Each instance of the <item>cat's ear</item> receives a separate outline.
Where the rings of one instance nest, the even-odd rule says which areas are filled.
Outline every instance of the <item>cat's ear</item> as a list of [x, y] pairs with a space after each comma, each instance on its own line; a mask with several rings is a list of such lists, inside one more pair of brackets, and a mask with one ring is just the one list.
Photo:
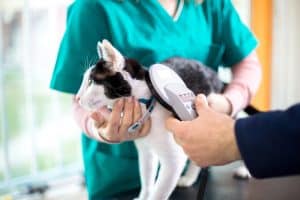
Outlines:
[[112, 45], [109, 41], [104, 39], [101, 44], [101, 42], [98, 42], [97, 45], [97, 51], [100, 59], [101, 58], [107, 62], [111, 62], [113, 67], [113, 70], [116, 71], [121, 71], [124, 67], [124, 58], [118, 50], [112, 46]]
[[102, 48], [103, 50], [102, 44], [99, 40], [97, 43], [97, 51], [99, 59], [103, 58], [101, 59], [103, 59], [104, 55], [103, 57], [103, 52]]

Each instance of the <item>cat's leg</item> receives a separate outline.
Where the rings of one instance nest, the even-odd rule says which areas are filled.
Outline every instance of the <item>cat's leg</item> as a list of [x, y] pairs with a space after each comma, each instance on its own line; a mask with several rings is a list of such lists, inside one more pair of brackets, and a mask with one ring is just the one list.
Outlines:
[[245, 165], [241, 165], [243, 166], [240, 166], [236, 169], [235, 170], [233, 176], [234, 178], [243, 180], [247, 180], [251, 178], [252, 177], [249, 171]]
[[177, 184], [177, 186], [184, 187], [188, 187], [194, 184], [196, 181], [199, 175], [201, 168], [194, 163], [195, 162], [190, 161], [187, 167], [185, 174], [182, 176], [180, 178]]
[[144, 147], [146, 146], [140, 146], [139, 148], [137, 144], [138, 149], [139, 163], [139, 168], [141, 184], [141, 188], [139, 196], [134, 200], [144, 200], [148, 199], [150, 193], [153, 189], [157, 172], [158, 168], [158, 160], [156, 156], [147, 148]]
[[160, 167], [158, 177], [155, 184], [152, 192], [148, 200], [167, 200], [176, 187], [176, 185], [185, 166], [186, 161], [186, 157], [185, 155], [181, 156], [170, 156], [166, 155], [168, 156], [163, 156], [159, 157], [160, 165]]

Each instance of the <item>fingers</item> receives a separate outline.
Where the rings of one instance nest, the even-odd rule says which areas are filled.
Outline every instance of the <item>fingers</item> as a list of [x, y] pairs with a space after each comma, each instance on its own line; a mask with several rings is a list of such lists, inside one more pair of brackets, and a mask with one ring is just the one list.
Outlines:
[[181, 128], [180, 123], [180, 121], [179, 120], [172, 117], [170, 118], [168, 118], [165, 123], [166, 128], [170, 131], [172, 132], [179, 131], [179, 128]]
[[[134, 111], [133, 122], [135, 122], [139, 120], [139, 118], [140, 120], [143, 114], [142, 110], [141, 105], [138, 101], [135, 101], [134, 106]], [[151, 126], [151, 119], [150, 117], [147, 121], [146, 120], [139, 131], [138, 129], [138, 135], [140, 136], [144, 136], [148, 133]]]
[[134, 106], [133, 121], [135, 122], [139, 120], [142, 116], [142, 109], [140, 104], [135, 98], [134, 102]]
[[102, 116], [107, 120], [109, 120], [110, 114], [111, 114], [111, 110], [109, 110], [107, 106], [104, 106], [99, 109], [99, 114], [100, 112]]
[[208, 107], [208, 103], [205, 95], [204, 94], [201, 94], [197, 95], [195, 102], [196, 106], [197, 107], [201, 108], [204, 107], [202, 108]]
[[200, 115], [200, 114], [203, 110], [204, 109], [208, 108], [208, 103], [206, 98], [205, 95], [201, 94], [197, 95], [197, 96], [195, 100], [195, 105], [197, 113]]
[[96, 121], [103, 126], [99, 126], [99, 134], [108, 141], [113, 142], [119, 141], [120, 142], [128, 140], [132, 140], [139, 137], [147, 135], [151, 126], [151, 119], [146, 120], [140, 129], [133, 133], [129, 133], [128, 130], [129, 127], [142, 118], [143, 114], [141, 106], [139, 102], [133, 97], [126, 98], [117, 100], [113, 106], [112, 112], [109, 115], [107, 121], [103, 114], [103, 109], [97, 113], [94, 113], [90, 116]]
[[133, 124], [142, 118], [143, 114], [141, 105], [134, 97], [133, 100], [133, 107], [132, 120], [130, 124], [126, 126], [125, 132], [125, 136], [124, 140], [130, 140], [147, 135], [150, 129], [151, 125], [151, 118], [150, 118], [143, 123], [141, 127], [134, 132], [132, 133], [133, 132], [128, 133], [128, 128]]
[[119, 99], [114, 103], [112, 112], [111, 112], [107, 125], [103, 131], [104, 132], [106, 136], [105, 136], [108, 140], [115, 141], [119, 140], [120, 141], [119, 129], [121, 117], [121, 114], [124, 108], [124, 103], [125, 105], [124, 99]]
[[[177, 143], [182, 146], [189, 142], [190, 138], [189, 139], [190, 135], [189, 133], [190, 131], [191, 125], [190, 125], [192, 121], [180, 121], [172, 117], [166, 120], [165, 125], [168, 130], [172, 132]], [[206, 95], [200, 94], [196, 97], [195, 102], [196, 109], [198, 114], [201, 115], [201, 112], [208, 108], [208, 103], [205, 96]]]
[[[148, 133], [151, 127], [151, 118], [150, 118], [143, 123], [141, 127], [134, 132], [128, 132], [128, 128], [143, 117], [143, 113], [141, 105], [138, 101], [138, 100], [133, 97], [132, 97], [131, 101], [127, 102], [125, 103], [124, 110], [124, 115], [122, 121], [121, 126], [119, 130], [121, 138], [122, 141], [131, 140], [141, 137], [146, 136]], [[128, 102], [129, 105], [125, 106]]]
[[147, 135], [151, 127], [152, 122], [150, 117], [143, 125], [140, 131], [139, 132], [139, 136], [141, 137]]
[[100, 127], [106, 122], [105, 118], [100, 114], [102, 113], [96, 112], [93, 113], [89, 116], [95, 121], [95, 125], [96, 127]]
[[188, 132], [188, 121], [180, 121], [172, 117], [167, 119], [165, 125], [168, 130], [173, 133], [174, 138], [176, 142], [180, 145], [182, 145], [186, 143], [187, 136]]
[[123, 112], [123, 118], [122, 116], [120, 125], [119, 129], [119, 133], [121, 138], [121, 140], [126, 140], [128, 138], [127, 131], [129, 127], [133, 124], [134, 108], [135, 103], [133, 97], [129, 97], [125, 99], [125, 102]]

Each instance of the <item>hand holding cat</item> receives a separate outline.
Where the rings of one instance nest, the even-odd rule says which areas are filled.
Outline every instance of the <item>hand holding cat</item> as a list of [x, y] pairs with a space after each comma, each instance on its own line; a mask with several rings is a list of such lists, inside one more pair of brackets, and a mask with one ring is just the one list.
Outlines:
[[141, 128], [134, 133], [130, 133], [126, 130], [135, 122], [141, 118], [142, 114], [142, 109], [140, 103], [133, 97], [129, 97], [127, 98], [123, 98], [116, 101], [114, 105], [111, 113], [106, 112], [102, 110], [99, 112], [95, 112], [91, 114], [91, 117], [94, 121], [93, 135], [99, 138], [99, 140], [109, 143], [117, 143], [121, 142], [135, 139], [147, 135], [151, 126], [151, 120], [147, 120]]
[[209, 107], [205, 95], [198, 95], [195, 102], [197, 112], [199, 116], [195, 119], [191, 121], [180, 121], [174, 118], [170, 118], [166, 120], [166, 127], [172, 132], [177, 143], [182, 146], [183, 149], [190, 159], [197, 163], [199, 166], [204, 167], [212, 165], [221, 165], [240, 159], [240, 154], [236, 143], [234, 131], [234, 125], [235, 121], [227, 115], [215, 111]]

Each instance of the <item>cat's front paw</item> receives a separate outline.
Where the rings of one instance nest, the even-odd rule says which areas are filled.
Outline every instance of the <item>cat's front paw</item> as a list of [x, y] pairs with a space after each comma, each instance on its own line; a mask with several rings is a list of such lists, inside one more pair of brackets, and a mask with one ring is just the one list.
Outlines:
[[233, 175], [234, 178], [243, 180], [247, 180], [251, 178], [252, 177], [248, 169], [244, 166], [239, 166], [241, 167], [238, 167], [235, 171]]
[[143, 193], [141, 194], [137, 197], [132, 200], [148, 200], [148, 195], [149, 197], [148, 193]]
[[191, 186], [196, 182], [197, 178], [196, 179], [188, 176], [182, 176], [177, 183], [177, 186], [182, 187], [189, 187]]

